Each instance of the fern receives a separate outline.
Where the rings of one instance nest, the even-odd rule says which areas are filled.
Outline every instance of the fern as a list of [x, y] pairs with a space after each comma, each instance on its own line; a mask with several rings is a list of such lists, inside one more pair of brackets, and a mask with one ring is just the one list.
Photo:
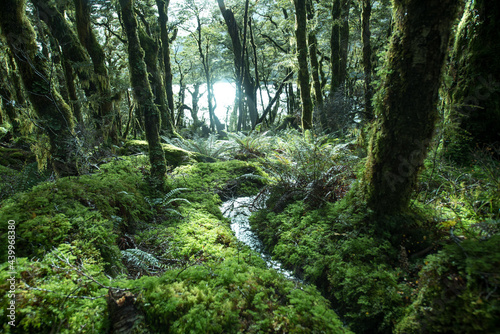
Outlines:
[[166, 137], [162, 137], [163, 140], [173, 145], [184, 149], [189, 151], [196, 152], [215, 159], [227, 159], [229, 156], [228, 152], [229, 152], [234, 148], [231, 142], [222, 140], [217, 140], [217, 135], [213, 134], [209, 134], [208, 138], [204, 138], [196, 136], [192, 139], [188, 139], [178, 138], [170, 139]]
[[265, 136], [266, 132], [262, 134], [254, 132], [252, 132], [248, 135], [241, 133], [229, 133], [228, 136], [230, 140], [234, 143], [234, 145], [237, 149], [237, 153], [246, 155], [261, 156], [265, 156], [265, 153], [270, 147], [268, 140], [268, 137]]
[[136, 248], [131, 249], [121, 250], [122, 255], [126, 262], [142, 271], [149, 273], [153, 272], [155, 268], [165, 269], [167, 267], [158, 260], [158, 259], [151, 254]]

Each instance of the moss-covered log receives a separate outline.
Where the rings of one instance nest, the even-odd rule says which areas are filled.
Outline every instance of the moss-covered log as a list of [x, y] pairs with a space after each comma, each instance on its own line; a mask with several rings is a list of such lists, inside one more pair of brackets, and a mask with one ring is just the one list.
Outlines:
[[378, 216], [396, 214], [406, 210], [409, 204], [410, 196], [435, 128], [435, 121], [438, 115], [436, 106], [443, 64], [448, 44], [451, 28], [459, 1], [455, 0], [398, 0], [394, 2], [394, 10], [395, 30], [387, 57], [387, 73], [377, 97], [377, 117], [369, 147], [369, 152], [364, 179], [364, 189], [368, 205]]
[[78, 175], [76, 141], [73, 135], [73, 116], [70, 108], [55, 89], [51, 81], [51, 74], [46, 61], [39, 52], [35, 37], [35, 32], [25, 13], [25, 0], [5, 0], [0, 13], [0, 22], [3, 34], [6, 36], [8, 44], [15, 57], [23, 81], [31, 102], [39, 118], [39, 123], [45, 130], [50, 140], [51, 148], [52, 164], [55, 172], [61, 176]]
[[129, 64], [131, 83], [135, 97], [144, 116], [146, 137], [149, 147], [149, 157], [151, 165], [151, 180], [155, 188], [162, 188], [164, 184], [164, 176], [166, 171], [166, 167], [164, 155], [160, 142], [159, 131], [160, 122], [159, 111], [154, 102], [154, 99], [148, 79], [146, 67], [144, 60], [144, 52], [140, 44], [137, 28], [137, 23], [134, 12], [133, 0], [120, 0], [121, 12], [124, 25], [128, 41]]

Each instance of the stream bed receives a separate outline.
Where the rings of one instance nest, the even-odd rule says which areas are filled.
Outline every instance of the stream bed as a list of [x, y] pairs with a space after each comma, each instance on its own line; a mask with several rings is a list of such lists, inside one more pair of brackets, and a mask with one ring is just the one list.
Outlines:
[[265, 261], [268, 267], [274, 269], [288, 278], [293, 280], [302, 281], [295, 277], [292, 272], [282, 268], [282, 264], [278, 261], [273, 260], [270, 254], [268, 254], [265, 250], [264, 244], [252, 230], [249, 222], [249, 218], [251, 214], [251, 209], [258, 209], [253, 206], [255, 195], [250, 197], [240, 197], [226, 201], [222, 204], [221, 209], [223, 215], [231, 220], [231, 228], [238, 240], [249, 246], [253, 250], [259, 253], [260, 255]]

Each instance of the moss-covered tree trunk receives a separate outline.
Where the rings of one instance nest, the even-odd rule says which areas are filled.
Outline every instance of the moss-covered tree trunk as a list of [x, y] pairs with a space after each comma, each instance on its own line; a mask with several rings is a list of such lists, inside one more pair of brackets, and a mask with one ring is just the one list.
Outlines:
[[24, 84], [34, 109], [39, 117], [39, 125], [43, 127], [50, 140], [51, 150], [51, 160], [54, 171], [60, 176], [78, 175], [76, 141], [73, 135], [73, 116], [70, 108], [55, 89], [51, 81], [51, 74], [45, 59], [39, 53], [33, 28], [25, 14], [25, 0], [3, 0], [0, 15], [0, 21], [2, 32], [6, 37], [10, 50], [14, 55]]
[[340, 39], [341, 5], [341, 0], [333, 0], [332, 7], [332, 25], [330, 41], [330, 45], [331, 53], [330, 58], [332, 70], [330, 88], [330, 97], [333, 97], [336, 92], [340, 86], [340, 61], [341, 57], [340, 52]]
[[[24, 96], [22, 89], [22, 85], [18, 76], [17, 70], [14, 59], [7, 47], [3, 48], [2, 46], [0, 57], [0, 97], [2, 109], [2, 114], [4, 123], [7, 117], [12, 127], [12, 133], [14, 137], [20, 136], [21, 125], [18, 119], [17, 107], [24, 106], [26, 102]], [[3, 36], [0, 36], [2, 45], [5, 42]]]
[[99, 115], [98, 119], [102, 123], [97, 125], [99, 135], [105, 138], [109, 137], [113, 143], [118, 143], [118, 135], [114, 119], [114, 114], [110, 82], [106, 62], [106, 57], [103, 49], [99, 43], [90, 23], [91, 3], [87, 0], [74, 0], [76, 17], [76, 25], [79, 38], [81, 42], [86, 49], [92, 59], [99, 97], [98, 104]]
[[174, 113], [174, 102], [172, 80], [173, 76], [172, 74], [170, 52], [170, 42], [167, 28], [168, 18], [167, 11], [168, 13], [169, 0], [156, 0], [157, 5], [159, 14], [158, 21], [160, 28], [160, 37], [162, 45], [161, 51], [163, 56], [162, 59], [164, 71], [164, 85], [166, 92], [167, 99], [169, 111], [170, 125], [175, 124]]
[[310, 89], [308, 62], [307, 31], [307, 23], [306, 0], [294, 0], [296, 24], [295, 27], [295, 32], [297, 48], [297, 58], [299, 67], [298, 74], [298, 84], [300, 88], [300, 92], [302, 104], [302, 127], [304, 130], [311, 129], [313, 125], [312, 121], [313, 117], [313, 110]]
[[170, 136], [173, 134], [173, 125], [169, 113], [168, 101], [167, 99], [166, 92], [160, 71], [158, 67], [158, 45], [145, 31], [141, 30], [139, 34], [141, 46], [145, 52], [145, 56], [144, 60], [146, 64], [152, 92], [155, 97], [155, 103], [159, 109], [161, 122], [161, 131]]
[[370, 122], [373, 118], [373, 108], [372, 106], [373, 90], [371, 86], [372, 62], [371, 60], [372, 54], [370, 37], [371, 39], [370, 21], [372, 5], [371, 0], [362, 0], [362, 12], [361, 16], [362, 34], [362, 52], [363, 54], [362, 58], [364, 73], [364, 89], [365, 109], [365, 113], [364, 118]]
[[394, 0], [393, 14], [395, 27], [387, 57], [386, 74], [377, 101], [377, 116], [372, 137], [370, 141], [368, 158], [363, 182], [368, 206], [378, 216], [398, 214], [408, 209], [411, 192], [417, 180], [418, 172], [422, 165], [435, 128], [435, 122], [438, 115], [436, 106], [443, 64], [447, 49], [452, 24], [454, 20], [459, 0]]
[[[323, 99], [322, 88], [320, 79], [319, 74], [319, 64], [317, 56], [317, 49], [318, 43], [315, 28], [311, 28], [308, 34], [309, 58], [311, 66], [312, 75], [315, 101], [319, 106], [323, 104]], [[307, 20], [311, 22], [315, 17], [315, 13], [313, 4], [311, 0], [307, 0]]]
[[122, 18], [128, 42], [127, 44], [129, 57], [130, 79], [134, 94], [139, 108], [144, 116], [144, 124], [149, 150], [149, 157], [151, 165], [151, 180], [154, 187], [158, 189], [162, 189], [164, 185], [164, 179], [166, 168], [164, 153], [160, 141], [159, 132], [160, 120], [159, 111], [154, 102], [154, 98], [149, 84], [146, 66], [144, 59], [144, 52], [140, 44], [137, 28], [137, 23], [134, 12], [133, 0], [120, 0]]
[[445, 155], [456, 162], [467, 163], [471, 152], [477, 149], [500, 143], [500, 5], [500, 1], [477, 0], [473, 2], [468, 2], [457, 31], [449, 74], [453, 80], [453, 84], [447, 92], [448, 108], [447, 119], [452, 125], [445, 134]]
[[[99, 84], [96, 79], [82, 64], [90, 63], [90, 59], [85, 49], [79, 40], [77, 36], [62, 14], [52, 3], [47, 0], [31, 0], [35, 7], [40, 18], [46, 23], [54, 37], [60, 45], [64, 58], [63, 63], [65, 67], [66, 79], [71, 100], [77, 95], [71, 92], [75, 83], [70, 81], [75, 79], [67, 65], [71, 64], [73, 72], [78, 76], [81, 86], [87, 97], [90, 101], [99, 100], [99, 93], [98, 88]], [[100, 123], [99, 117], [98, 106], [90, 105], [91, 112], [90, 116], [96, 123]], [[74, 108], [76, 117], [79, 122], [83, 121], [83, 116], [78, 112], [79, 105]]]
[[243, 42], [240, 37], [240, 29], [237, 24], [235, 16], [232, 10], [226, 7], [224, 0], [217, 0], [220, 10], [226, 24], [228, 32], [230, 36], [232, 44], [237, 85], [237, 97], [239, 97], [239, 101], [238, 105], [239, 109], [238, 126], [238, 131], [242, 129], [246, 125], [245, 118], [245, 110], [243, 100], [243, 95], [246, 99], [246, 106], [253, 126], [255, 125], [258, 118], [256, 95], [257, 88], [255, 80], [251, 77], [249, 69], [248, 60], [245, 56], [246, 44], [246, 30], [248, 19], [248, 2], [245, 2], [245, 21], [244, 25]]

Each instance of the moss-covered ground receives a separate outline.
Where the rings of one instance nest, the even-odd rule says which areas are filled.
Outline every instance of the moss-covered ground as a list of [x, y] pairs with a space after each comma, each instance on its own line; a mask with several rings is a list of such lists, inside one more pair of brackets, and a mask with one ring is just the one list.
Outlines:
[[[15, 221], [15, 263], [6, 246], [1, 248], [0, 285], [0, 317], [5, 320], [9, 314], [10, 277], [15, 276], [15, 328], [4, 322], [0, 331], [7, 333], [104, 333], [114, 325], [109, 319], [107, 300], [111, 293], [124, 289], [133, 295], [136, 317], [134, 333], [349, 333], [328, 303], [314, 286], [291, 281], [267, 267], [258, 255], [236, 240], [227, 221], [220, 212], [221, 198], [254, 194], [262, 187], [264, 174], [256, 163], [237, 161], [209, 163], [194, 162], [174, 169], [166, 178], [170, 192], [161, 195], [149, 193], [148, 180], [149, 168], [145, 155], [119, 157], [104, 165], [94, 174], [43, 182], [24, 192], [19, 192], [1, 202], [0, 213], [1, 245], [8, 245], [9, 221]], [[15, 173], [5, 169], [5, 175]]]

